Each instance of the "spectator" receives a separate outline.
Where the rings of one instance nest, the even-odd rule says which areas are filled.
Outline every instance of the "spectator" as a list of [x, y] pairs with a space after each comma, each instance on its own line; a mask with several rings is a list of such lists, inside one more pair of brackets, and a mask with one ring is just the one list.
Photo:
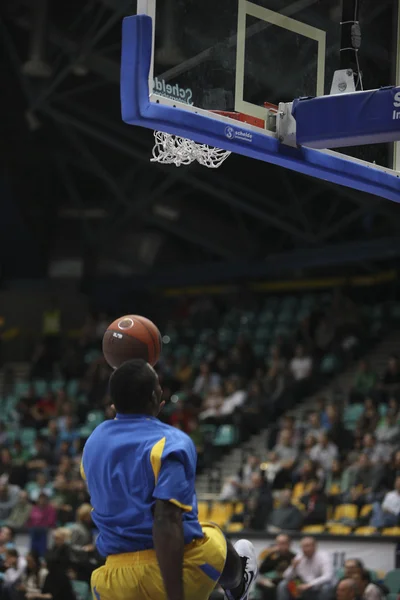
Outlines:
[[55, 527], [56, 523], [56, 509], [49, 503], [49, 499], [46, 493], [41, 492], [38, 497], [37, 504], [32, 507], [31, 513], [28, 521], [27, 526], [33, 528], [51, 528]]
[[355, 581], [350, 578], [346, 578], [341, 580], [338, 584], [336, 591], [336, 600], [358, 600], [358, 588]]
[[15, 533], [13, 528], [7, 525], [1, 527], [0, 534], [0, 556], [4, 555], [6, 550], [11, 548], [15, 548]]
[[282, 490], [280, 494], [280, 502], [279, 507], [275, 508], [271, 513], [268, 520], [269, 530], [277, 532], [277, 531], [288, 530], [298, 530], [301, 528], [303, 517], [299, 509], [291, 503], [291, 490]]
[[353, 402], [359, 402], [366, 396], [368, 396], [375, 386], [377, 382], [377, 374], [372, 370], [368, 361], [364, 359], [359, 361], [357, 370], [354, 377], [352, 388], [350, 392], [350, 397]]
[[281, 534], [276, 537], [274, 545], [262, 553], [261, 558], [261, 562], [259, 568], [259, 574], [256, 585], [257, 589], [260, 593], [262, 600], [275, 600], [276, 592], [276, 587], [282, 580], [284, 571], [289, 567], [295, 555], [291, 550], [291, 541], [289, 536], [285, 534]]
[[387, 493], [381, 505], [379, 502], [374, 503], [370, 524], [371, 526], [379, 528], [396, 526], [398, 524], [400, 512], [400, 477], [398, 476], [395, 481], [395, 486], [394, 490]]
[[253, 475], [258, 473], [260, 469], [260, 460], [258, 456], [254, 454], [250, 454], [247, 459], [246, 463], [241, 468], [236, 476], [228, 479], [225, 483], [222, 489], [221, 494], [219, 499], [222, 501], [232, 500], [240, 498], [247, 493], [247, 492], [251, 487], [253, 479]]
[[321, 483], [316, 479], [311, 481], [308, 487], [308, 492], [300, 498], [300, 501], [305, 507], [304, 511], [303, 526], [324, 524], [327, 519], [328, 505], [328, 501], [326, 496], [322, 489]]
[[273, 451], [277, 456], [280, 462], [280, 469], [276, 476], [274, 483], [274, 487], [277, 489], [281, 489], [291, 482], [292, 478], [292, 471], [298, 455], [296, 448], [293, 447], [291, 433], [289, 429], [283, 429], [279, 435], [278, 444], [274, 447]]
[[330, 470], [332, 466], [333, 461], [338, 458], [338, 449], [336, 445], [331, 442], [328, 434], [324, 432], [320, 434], [318, 443], [311, 449], [310, 454], [310, 458], [315, 462], [326, 472]]
[[193, 387], [193, 393], [205, 396], [211, 388], [212, 389], [220, 385], [220, 376], [216, 373], [210, 372], [210, 367], [208, 363], [202, 362], [200, 366], [199, 373], [194, 382]]
[[311, 375], [312, 375], [313, 363], [312, 357], [308, 354], [307, 355], [304, 348], [302, 345], [298, 345], [295, 350], [295, 355], [292, 359], [289, 364], [289, 370], [293, 377], [296, 382], [304, 382], [310, 379]]
[[10, 516], [13, 509], [18, 502], [20, 490], [17, 486], [9, 485], [6, 479], [2, 478], [0, 480], [0, 521], [6, 521]]
[[3, 591], [6, 598], [12, 600], [15, 596], [18, 584], [20, 583], [26, 569], [26, 560], [21, 556], [15, 548], [10, 548], [5, 551], [4, 569], [5, 567], [4, 578], [4, 587]]
[[379, 387], [382, 392], [384, 399], [387, 399], [389, 395], [397, 394], [400, 390], [400, 369], [399, 360], [396, 355], [393, 355], [389, 358], [387, 368], [382, 379]]
[[311, 537], [304, 537], [301, 541], [301, 552], [293, 559], [291, 564], [286, 570], [283, 575], [283, 581], [278, 585], [277, 600], [289, 600], [291, 595], [289, 591], [288, 582], [294, 582], [299, 597], [305, 600], [312, 599], [324, 600], [330, 598], [332, 593], [333, 567], [331, 558], [328, 553], [318, 550], [316, 540]]
[[335, 503], [338, 498], [339, 502], [341, 497], [349, 488], [349, 481], [350, 479], [348, 471], [344, 471], [342, 463], [338, 459], [334, 459], [332, 463], [331, 470], [328, 472], [325, 483], [325, 492], [327, 495], [329, 500]]
[[25, 526], [30, 516], [32, 510], [32, 506], [29, 500], [28, 495], [26, 491], [20, 491], [18, 500], [11, 512], [10, 517], [6, 520], [8, 525], [14, 528], [21, 528]]
[[186, 384], [191, 380], [192, 376], [192, 372], [193, 370], [187, 356], [184, 356], [179, 359], [177, 367], [174, 374], [175, 379], [181, 384]]
[[375, 431], [375, 435], [378, 445], [385, 445], [388, 452], [392, 452], [398, 445], [400, 441], [400, 426], [398, 422], [398, 416], [396, 411], [389, 410], [383, 420], [378, 426]]
[[365, 409], [363, 415], [361, 416], [357, 425], [360, 430], [363, 434], [373, 434], [379, 422], [380, 418], [376, 405], [376, 404], [372, 399], [367, 397], [364, 403]]
[[76, 546], [89, 552], [94, 551], [93, 539], [93, 535], [92, 531], [93, 525], [91, 514], [92, 509], [90, 504], [85, 503], [78, 508], [76, 516], [76, 522], [70, 529], [71, 533], [70, 542], [71, 546]]
[[26, 596], [27, 600], [76, 600], [71, 583], [64, 565], [56, 560], [51, 556], [47, 556], [46, 559], [47, 569], [48, 571], [45, 577], [43, 585], [41, 588], [40, 593], [34, 592]]
[[356, 463], [353, 467], [352, 473], [349, 479], [350, 486], [343, 499], [346, 502], [363, 504], [374, 500], [374, 495], [379, 488], [382, 477], [382, 468], [377, 465], [372, 464], [368, 455], [364, 451], [359, 457]]
[[51, 497], [53, 493], [52, 485], [48, 481], [46, 476], [44, 472], [38, 472], [36, 476], [36, 481], [29, 485], [29, 499], [33, 502], [37, 502], [41, 494], [45, 494], [49, 497]]
[[389, 459], [388, 453], [385, 448], [377, 444], [375, 436], [372, 434], [365, 434], [363, 440], [363, 452], [369, 457], [371, 464], [376, 465], [381, 465], [386, 463]]
[[42, 566], [39, 555], [34, 551], [30, 551], [26, 557], [26, 562], [27, 564], [26, 569], [22, 576], [20, 586], [18, 587], [18, 591], [24, 593], [26, 599], [31, 595], [41, 594], [48, 571], [45, 567]]
[[369, 573], [366, 569], [358, 569], [352, 574], [352, 578], [357, 587], [358, 597], [362, 600], [384, 600], [385, 596], [381, 587], [376, 584], [371, 582], [371, 577]]
[[308, 415], [307, 423], [304, 428], [304, 436], [311, 436], [316, 439], [318, 439], [323, 430], [321, 424], [320, 416], [318, 412], [314, 411]]

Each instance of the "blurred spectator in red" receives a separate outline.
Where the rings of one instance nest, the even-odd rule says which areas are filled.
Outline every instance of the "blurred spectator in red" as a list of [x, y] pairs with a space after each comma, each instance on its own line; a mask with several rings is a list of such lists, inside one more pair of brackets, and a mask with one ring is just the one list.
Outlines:
[[51, 528], [55, 527], [56, 523], [56, 510], [49, 502], [48, 496], [44, 493], [40, 493], [36, 504], [32, 508], [30, 516], [27, 525], [28, 527], [37, 528]]

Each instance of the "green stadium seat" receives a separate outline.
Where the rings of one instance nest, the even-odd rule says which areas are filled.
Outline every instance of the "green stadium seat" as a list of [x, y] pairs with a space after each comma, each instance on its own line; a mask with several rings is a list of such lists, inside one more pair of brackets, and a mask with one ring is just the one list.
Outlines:
[[232, 425], [221, 425], [218, 429], [214, 440], [213, 445], [218, 447], [229, 446], [233, 445], [237, 439], [237, 433], [236, 428]]
[[26, 395], [29, 391], [30, 385], [28, 382], [18, 381], [17, 381], [15, 385], [15, 392], [18, 397]]
[[344, 413], [344, 422], [346, 429], [353, 430], [364, 411], [363, 404], [357, 404], [346, 406]]
[[87, 352], [84, 357], [84, 360], [86, 364], [89, 364], [93, 362], [98, 359], [101, 355], [101, 351], [97, 350], [94, 349]]
[[180, 345], [176, 347], [173, 353], [174, 357], [178, 359], [186, 356], [187, 358], [190, 354], [190, 349], [188, 346], [184, 345]]
[[20, 439], [23, 446], [28, 447], [32, 446], [37, 436], [37, 431], [33, 428], [25, 428], [21, 430], [20, 435]]
[[208, 340], [213, 334], [214, 333], [212, 329], [203, 329], [200, 333], [199, 337], [199, 341], [204, 343], [208, 341]]
[[73, 397], [77, 395], [78, 394], [79, 384], [79, 380], [73, 379], [68, 381], [66, 385], [66, 389], [67, 395]]
[[61, 390], [65, 387], [65, 382], [62, 380], [53, 380], [51, 384], [51, 389], [53, 392], [57, 392]]
[[277, 316], [277, 322], [283, 324], [288, 324], [292, 323], [294, 319], [293, 312], [290, 310], [282, 310]]
[[322, 359], [320, 366], [320, 370], [322, 374], [328, 375], [332, 374], [338, 371], [340, 367], [340, 362], [337, 356], [333, 354], [326, 354]]
[[92, 411], [87, 414], [86, 424], [87, 426], [92, 428], [92, 430], [104, 421], [104, 413], [101, 411]]
[[265, 344], [258, 342], [253, 345], [253, 349], [255, 354], [257, 358], [266, 358], [268, 355], [268, 350], [269, 346]]
[[34, 381], [34, 387], [35, 393], [37, 396], [41, 396], [45, 395], [49, 388], [48, 384], [45, 380], [41, 380], [39, 379]]
[[258, 321], [260, 325], [264, 325], [272, 323], [275, 319], [274, 313], [272, 311], [268, 310], [261, 313], [260, 313]]
[[390, 593], [394, 594], [398, 594], [400, 591], [400, 569], [394, 569], [386, 574], [384, 581], [385, 586], [389, 589]]
[[93, 428], [92, 427], [84, 426], [79, 429], [79, 434], [80, 438], [84, 439], [89, 437], [91, 434], [93, 430]]
[[387, 411], [387, 405], [383, 403], [380, 403], [378, 407], [378, 411], [380, 415], [380, 416], [384, 417], [386, 415]]
[[259, 327], [255, 332], [254, 337], [257, 342], [265, 342], [271, 338], [271, 332], [270, 328], [264, 327]]

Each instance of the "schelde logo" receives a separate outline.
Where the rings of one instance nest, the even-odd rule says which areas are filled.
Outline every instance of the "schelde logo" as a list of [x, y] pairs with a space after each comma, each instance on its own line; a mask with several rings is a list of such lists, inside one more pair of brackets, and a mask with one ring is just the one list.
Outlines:
[[235, 129], [231, 126], [227, 126], [225, 129], [225, 135], [228, 139], [232, 140], [236, 140], [245, 141], [251, 143], [252, 141], [252, 135], [250, 132], [241, 130], [237, 130]]
[[153, 84], [153, 91], [157, 93], [158, 95], [191, 105], [193, 105], [192, 98], [193, 94], [191, 88], [183, 88], [176, 84], [174, 85], [168, 84], [162, 79], [155, 77]]
[[397, 109], [400, 108], [400, 91], [395, 93], [393, 101], [393, 105], [394, 109], [392, 115], [392, 119], [395, 120], [400, 120], [400, 111], [395, 109]]

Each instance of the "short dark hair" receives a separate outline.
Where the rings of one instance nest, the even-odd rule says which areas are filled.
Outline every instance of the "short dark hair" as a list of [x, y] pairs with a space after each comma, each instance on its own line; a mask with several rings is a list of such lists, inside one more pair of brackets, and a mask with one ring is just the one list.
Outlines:
[[362, 570], [361, 568], [361, 577], [362, 581], [369, 583], [371, 583], [371, 577], [370, 573], [367, 569], [363, 568]]
[[155, 373], [147, 363], [142, 359], [133, 359], [124, 363], [111, 374], [109, 385], [109, 389], [111, 400], [115, 407], [116, 411], [120, 413], [145, 414], [149, 412], [149, 406], [152, 401], [152, 396], [155, 389], [157, 377]]

